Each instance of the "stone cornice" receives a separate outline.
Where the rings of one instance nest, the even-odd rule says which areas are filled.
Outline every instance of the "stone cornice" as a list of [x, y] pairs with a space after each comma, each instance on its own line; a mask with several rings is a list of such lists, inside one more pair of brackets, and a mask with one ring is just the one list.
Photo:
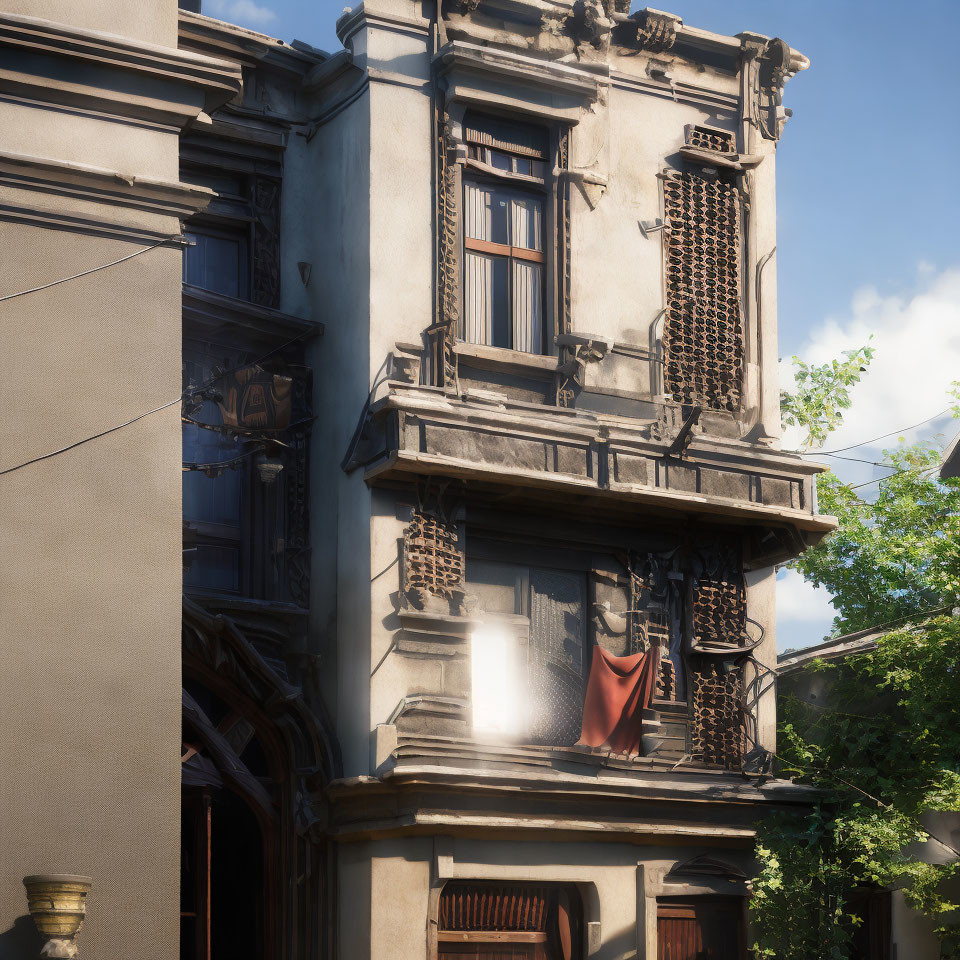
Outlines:
[[195, 334], [200, 333], [214, 338], [221, 334], [234, 341], [238, 339], [259, 346], [273, 348], [295, 340], [303, 344], [324, 333], [324, 326], [321, 322], [307, 320], [247, 301], [225, 296], [188, 284], [183, 284], [183, 313], [185, 332]]
[[[240, 66], [194, 53], [151, 44], [138, 43], [112, 34], [82, 30], [47, 20], [4, 13], [0, 15], [0, 90], [41, 100], [97, 110], [110, 114], [181, 126], [198, 116], [195, 89], [202, 93], [204, 110], [210, 112], [237, 95], [242, 87]], [[133, 94], [97, 82], [97, 71], [123, 71], [156, 82], [147, 92]], [[16, 60], [1, 51], [14, 51], [22, 55], [49, 56], [70, 61], [88, 69], [67, 78], [53, 75], [38, 67], [34, 59]]]
[[590, 64], [588, 69], [521, 54], [505, 49], [453, 40], [440, 49], [434, 59], [442, 73], [457, 69], [473, 73], [490, 74], [580, 98], [587, 103], [597, 99], [599, 83], [607, 79], [609, 71], [605, 64]]
[[147, 212], [183, 218], [188, 217], [207, 206], [215, 194], [207, 188], [178, 182], [139, 177], [103, 168], [11, 153], [0, 153], [0, 184], [9, 187], [38, 190], [68, 195], [92, 202], [128, 207]]
[[326, 793], [330, 808], [328, 835], [346, 840], [377, 836], [430, 834], [487, 835], [492, 832], [541, 839], [597, 838], [638, 843], [681, 843], [714, 842], [734, 846], [750, 846], [755, 835], [755, 820], [766, 812], [808, 805], [817, 792], [779, 779], [758, 785], [731, 774], [683, 774], [657, 773], [620, 779], [603, 775], [579, 776], [555, 770], [518, 769], [510, 771], [432, 764], [428, 761], [399, 766], [385, 772], [381, 778], [358, 777], [330, 782]]
[[322, 52], [304, 49], [302, 45], [294, 46], [282, 40], [230, 23], [197, 13], [179, 9], [179, 38], [181, 51], [186, 48], [209, 57], [235, 62], [243, 66], [252, 66], [268, 60], [271, 65], [300, 76], [327, 58]]

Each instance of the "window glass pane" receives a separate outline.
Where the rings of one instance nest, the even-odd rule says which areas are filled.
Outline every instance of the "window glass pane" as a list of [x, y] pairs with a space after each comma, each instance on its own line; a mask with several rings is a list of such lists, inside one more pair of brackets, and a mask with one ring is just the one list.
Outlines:
[[184, 581], [186, 585], [217, 590], [225, 590], [234, 591], [239, 590], [239, 548], [200, 544], [196, 548], [189, 566], [184, 572]]
[[495, 150], [490, 152], [491, 164], [494, 168], [510, 172], [512, 172], [512, 158], [508, 155]]
[[510, 319], [508, 283], [508, 259], [504, 257], [493, 257], [466, 250], [465, 261], [465, 339], [469, 342], [506, 347], [510, 346]]
[[185, 248], [183, 260], [183, 281], [223, 295], [239, 298], [246, 296], [245, 273], [246, 243], [241, 237], [233, 238], [201, 233], [188, 233], [187, 238], [196, 244]]
[[540, 264], [514, 259], [512, 263], [513, 273], [513, 349], [524, 352], [539, 353], [542, 348], [542, 268]]
[[516, 196], [512, 200], [512, 245], [542, 252], [542, 201], [537, 198]]
[[467, 182], [465, 186], [465, 232], [467, 238], [487, 241], [509, 245], [509, 197], [501, 189]]

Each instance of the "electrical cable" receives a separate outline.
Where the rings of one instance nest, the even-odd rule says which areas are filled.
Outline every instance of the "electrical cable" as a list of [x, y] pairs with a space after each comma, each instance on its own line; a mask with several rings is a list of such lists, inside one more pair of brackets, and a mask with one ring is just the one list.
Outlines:
[[183, 401], [231, 373], [248, 366], [255, 366], [276, 353], [314, 333], [314, 330], [307, 330], [266, 353], [252, 362], [239, 365], [231, 370], [225, 371], [211, 378], [200, 386], [183, 391], [179, 396], [161, 405], [134, 417], [124, 422], [43, 455], [36, 457], [0, 471], [0, 476], [12, 473], [23, 468], [69, 451], [87, 443], [117, 431]]
[[949, 407], [944, 410], [913, 425], [901, 428], [868, 440], [831, 451], [790, 451], [803, 456], [830, 456], [863, 446], [868, 445], [880, 440], [914, 429], [939, 418], [951, 412], [953, 408]]
[[117, 425], [53, 451], [0, 471], [0, 476], [2, 476], [76, 448], [82, 445], [117, 431], [149, 416], [182, 402], [182, 397], [178, 397], [168, 402]]
[[66, 282], [84, 277], [107, 268], [127, 261], [167, 243], [177, 242], [182, 245], [186, 243], [186, 239], [181, 234], [176, 234], [164, 238], [152, 244], [111, 262], [97, 266], [73, 275], [55, 280], [30, 289], [0, 296], [0, 303], [19, 297], [44, 290]]

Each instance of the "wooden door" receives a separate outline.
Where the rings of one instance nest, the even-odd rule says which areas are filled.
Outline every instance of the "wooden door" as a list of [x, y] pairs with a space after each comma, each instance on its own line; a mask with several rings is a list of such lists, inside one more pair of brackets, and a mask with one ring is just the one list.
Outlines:
[[742, 901], [734, 898], [699, 898], [686, 900], [658, 900], [657, 936], [658, 940], [658, 960], [744, 960]]

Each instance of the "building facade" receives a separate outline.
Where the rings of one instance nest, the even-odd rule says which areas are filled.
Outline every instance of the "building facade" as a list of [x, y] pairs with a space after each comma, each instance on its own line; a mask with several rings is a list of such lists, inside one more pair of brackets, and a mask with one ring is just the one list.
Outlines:
[[[28, 668], [71, 693], [36, 719], [36, 685], [10, 692], [10, 765], [26, 772], [4, 799], [22, 828], [0, 898], [18, 955], [29, 955], [20, 876], [44, 870], [93, 876], [83, 949], [171, 956], [178, 927], [182, 957], [373, 958], [534, 957], [567, 960], [745, 955], [752, 842], [759, 819], [808, 801], [806, 790], [774, 778], [774, 568], [833, 527], [815, 508], [815, 467], [780, 450], [776, 336], [775, 154], [784, 123], [783, 84], [808, 62], [780, 39], [707, 34], [671, 14], [591, 1], [465, 0], [436, 8], [412, 0], [373, 0], [344, 13], [334, 55], [165, 6], [162, 25], [73, 23], [54, 8], [11, 17], [3, 43], [23, 46], [21, 77], [0, 72], [3, 109], [23, 111], [35, 140], [10, 147], [3, 225], [26, 260], [7, 281], [12, 294], [121, 258], [146, 227], [105, 244], [103, 223], [76, 222], [77, 195], [119, 217], [159, 216], [156, 250], [15, 300], [19, 405], [49, 412], [27, 451], [16, 432], [5, 446], [13, 467], [172, 401], [132, 425], [11, 473], [17, 550], [4, 560], [16, 595], [32, 598], [12, 621]], [[62, 352], [83, 387], [63, 408], [41, 403]], [[109, 47], [134, 75], [133, 93], [74, 51]], [[79, 798], [61, 781], [64, 749]], [[64, 741], [69, 713], [85, 736]], [[86, 385], [107, 356], [111, 375]], [[41, 60], [29, 31], [47, 36]]]

